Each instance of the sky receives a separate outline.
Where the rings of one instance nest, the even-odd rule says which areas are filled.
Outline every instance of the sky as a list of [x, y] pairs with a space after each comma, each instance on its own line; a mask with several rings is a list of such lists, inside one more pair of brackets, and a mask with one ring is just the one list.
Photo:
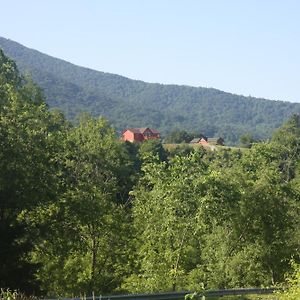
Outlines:
[[194, 86], [211, 87], [241, 95], [296, 102], [300, 102], [300, 1], [296, 0], [25, 0], [0, 0], [1, 9], [0, 26], [0, 36], [16, 41], [28, 47], [82, 66], [149, 82], [156, 82], [168, 84], [181, 84]]

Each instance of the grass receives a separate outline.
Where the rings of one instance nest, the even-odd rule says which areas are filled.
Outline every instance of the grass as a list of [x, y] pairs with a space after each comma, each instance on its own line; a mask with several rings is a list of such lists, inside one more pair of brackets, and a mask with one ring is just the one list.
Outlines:
[[[205, 300], [277, 300], [279, 299], [275, 297], [277, 296], [275, 295], [271, 294], [273, 295], [260, 295], [242, 296], [230, 296], [212, 297], [206, 297]], [[199, 298], [197, 298], [195, 299], [202, 300], [201, 297]]]
[[167, 150], [172, 150], [176, 148], [184, 148], [189, 147], [191, 148], [198, 149], [202, 147], [207, 150], [211, 151], [212, 149], [217, 150], [226, 150], [241, 151], [245, 151], [249, 149], [247, 148], [239, 147], [221, 146], [218, 145], [214, 146], [209, 146], [198, 144], [181, 143], [179, 144], [163, 144], [163, 147]]

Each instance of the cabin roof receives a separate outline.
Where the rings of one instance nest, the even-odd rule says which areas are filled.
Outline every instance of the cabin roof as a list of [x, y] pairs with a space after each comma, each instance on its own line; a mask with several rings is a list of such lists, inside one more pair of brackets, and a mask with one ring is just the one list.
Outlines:
[[202, 139], [200, 138], [194, 138], [194, 139], [189, 142], [192, 143], [200, 143], [198, 142]]
[[151, 131], [151, 132], [155, 134], [159, 134], [159, 131], [158, 131], [154, 129], [152, 129], [148, 127], [144, 128], [127, 128], [124, 132], [128, 130], [134, 133], [138, 133], [143, 134], [147, 129]]

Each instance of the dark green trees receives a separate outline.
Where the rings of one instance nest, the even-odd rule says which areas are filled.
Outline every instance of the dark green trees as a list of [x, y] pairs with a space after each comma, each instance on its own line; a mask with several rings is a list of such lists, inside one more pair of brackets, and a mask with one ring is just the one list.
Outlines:
[[120, 282], [129, 271], [127, 257], [129, 249], [126, 245], [130, 234], [128, 223], [129, 216], [124, 207], [140, 164], [135, 163], [124, 144], [118, 142], [112, 129], [104, 119], [95, 120], [88, 116], [83, 117], [76, 128], [65, 122], [60, 112], [50, 112], [43, 101], [41, 92], [33, 83], [19, 76], [14, 63], [8, 59], [0, 51], [1, 69], [0, 146], [0, 261], [1, 265], [0, 276], [0, 287], [18, 288], [29, 293], [41, 291], [53, 295], [78, 294], [93, 290], [97, 292], [108, 292], [120, 286]]
[[148, 140], [144, 142], [139, 145], [139, 154], [141, 159], [145, 161], [149, 160], [150, 159], [151, 161], [151, 157], [156, 156], [157, 156], [160, 161], [166, 161], [167, 159], [167, 152], [164, 148], [160, 140], [154, 139], [152, 140]]
[[55, 155], [57, 151], [57, 133], [54, 128], [59, 128], [63, 120], [50, 113], [44, 103], [34, 101], [34, 96], [37, 90], [33, 85], [29, 88], [23, 78], [19, 76], [14, 63], [5, 57], [0, 50], [0, 181], [0, 229], [1, 233], [0, 262], [1, 266], [0, 275], [0, 285], [4, 287], [19, 288], [26, 291], [31, 290], [34, 285], [33, 273], [36, 267], [28, 261], [27, 256], [33, 245], [33, 240], [28, 231], [28, 227], [19, 220], [20, 214], [25, 210], [31, 209], [41, 203], [52, 201], [56, 193], [56, 180], [55, 176], [57, 167], [55, 160]]
[[176, 143], [174, 144], [183, 143], [188, 143], [194, 138], [200, 138], [204, 136], [200, 133], [196, 134], [197, 133], [191, 133], [184, 130], [173, 130], [166, 136], [165, 141], [167, 143]]

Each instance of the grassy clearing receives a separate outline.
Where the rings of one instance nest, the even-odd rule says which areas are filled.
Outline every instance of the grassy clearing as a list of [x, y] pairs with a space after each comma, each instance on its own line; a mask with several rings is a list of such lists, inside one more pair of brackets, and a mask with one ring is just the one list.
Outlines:
[[221, 150], [225, 150], [242, 151], [246, 151], [249, 149], [247, 148], [238, 147], [220, 146], [219, 145], [213, 146], [209, 146], [198, 144], [181, 143], [179, 144], [163, 144], [163, 146], [165, 149], [166, 150], [172, 150], [178, 148], [185, 148], [189, 147], [191, 148], [198, 149], [202, 147], [207, 150], [212, 151], [217, 150], [217, 151]]

